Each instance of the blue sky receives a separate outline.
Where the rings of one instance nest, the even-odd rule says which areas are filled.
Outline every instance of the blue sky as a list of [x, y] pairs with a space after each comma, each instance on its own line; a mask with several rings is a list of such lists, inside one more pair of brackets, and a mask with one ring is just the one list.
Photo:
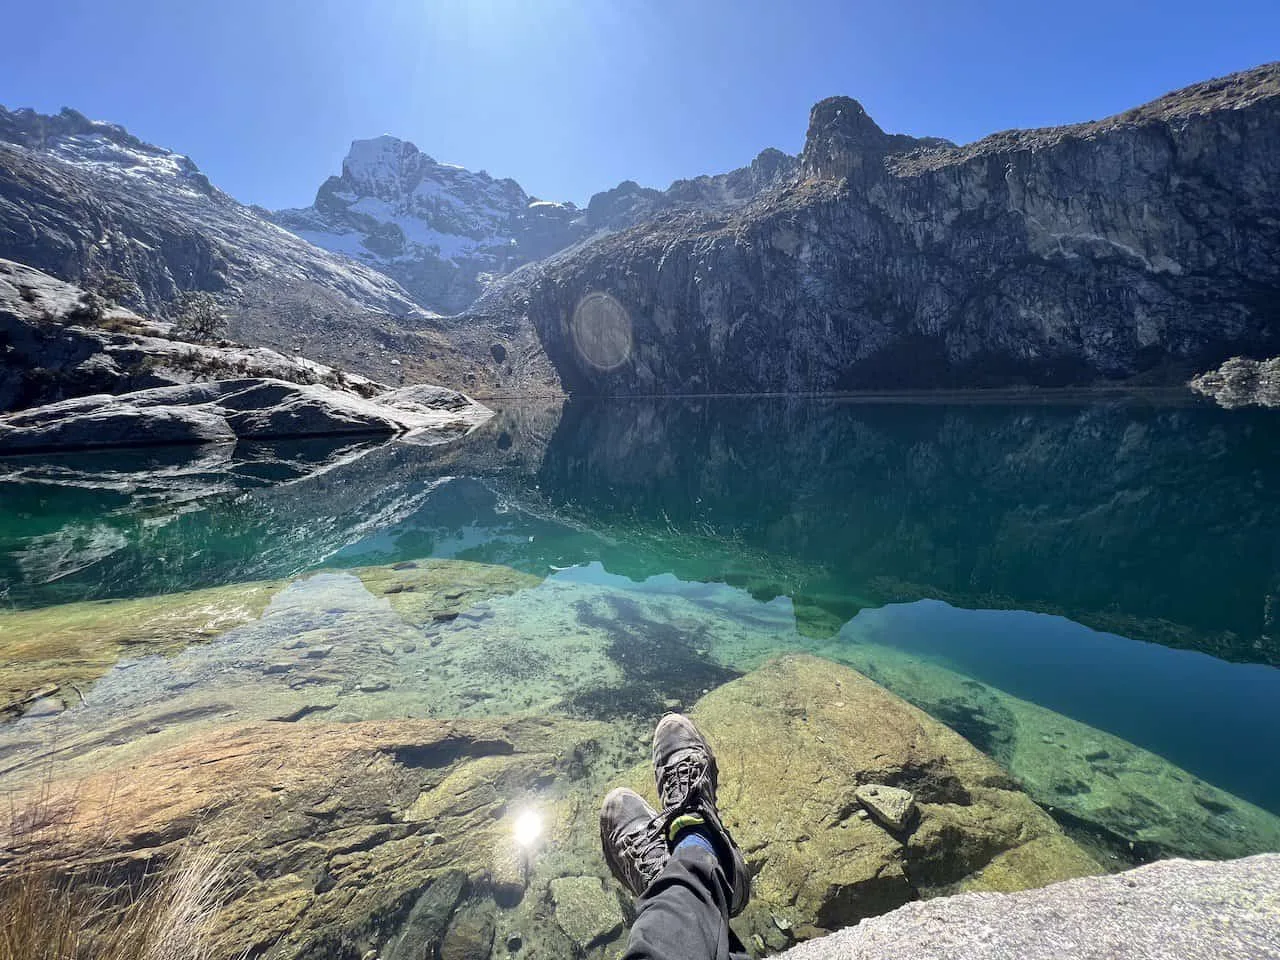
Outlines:
[[8, 37], [0, 64], [0, 104], [53, 111], [65, 105], [124, 125], [145, 139], [190, 155], [215, 183], [242, 200], [274, 207], [308, 204], [325, 176], [338, 171], [350, 140], [391, 132], [440, 159], [514, 178], [539, 197], [580, 201], [626, 178], [664, 187], [674, 178], [740, 167], [766, 146], [799, 151], [810, 105], [827, 95], [852, 94], [886, 130], [968, 141], [1000, 129], [1087, 120], [1117, 112], [1189, 83], [1280, 58], [1280, 2], [1038, 2], [909, 0], [871, 2], [723, 0], [218, 0], [45, 0], [11, 4], [4, 17]]

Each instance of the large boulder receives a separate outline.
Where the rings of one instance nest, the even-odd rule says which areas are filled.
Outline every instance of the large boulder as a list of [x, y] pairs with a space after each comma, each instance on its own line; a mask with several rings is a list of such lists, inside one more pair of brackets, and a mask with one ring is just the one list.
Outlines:
[[[94, 880], [111, 889], [172, 859], [193, 842], [224, 847], [234, 874], [216, 922], [215, 957], [365, 957], [369, 951], [397, 960], [427, 956], [485, 957], [494, 935], [493, 876], [495, 851], [514, 844], [512, 801], [539, 795], [549, 816], [562, 781], [571, 780], [570, 759], [598, 736], [603, 725], [565, 720], [524, 719], [504, 722], [417, 720], [352, 723], [261, 723], [212, 729], [120, 767], [47, 786], [37, 809], [68, 810], [52, 847], [45, 835], [3, 836], [6, 850], [22, 858], [52, 858], [55, 868], [75, 870], [92, 860]], [[549, 844], [561, 838], [565, 826], [551, 819]]]
[[202, 444], [234, 441], [237, 435], [222, 415], [206, 406], [158, 406], [132, 403], [128, 396], [121, 398], [99, 395], [77, 400], [60, 402], [10, 417], [0, 424], [0, 453], [12, 453], [114, 446]]
[[912, 904], [849, 929], [795, 947], [782, 955], [789, 960], [990, 960], [1213, 960], [1220, 958], [1280, 958], [1280, 855], [1267, 854], [1230, 862], [1163, 861], [1120, 874], [1067, 881], [1042, 889], [1011, 894], [971, 894]]
[[390, 403], [315, 384], [303, 385], [265, 377], [159, 387], [116, 396], [102, 394], [62, 401], [8, 415], [0, 420], [0, 454], [66, 449], [163, 444], [198, 444], [245, 439], [259, 440], [321, 436], [426, 434], [432, 437], [450, 436], [470, 429], [491, 415], [487, 408], [451, 390], [444, 397], [435, 389], [426, 397], [393, 392]]
[[[690, 714], [713, 745], [720, 768], [720, 807], [753, 872], [753, 901], [737, 923], [740, 935], [776, 949], [800, 931], [833, 930], [888, 911], [914, 899], [962, 890], [1017, 890], [1102, 871], [1101, 866], [1072, 840], [994, 763], [957, 734], [853, 670], [807, 655], [779, 659], [702, 697]], [[888, 827], [858, 799], [859, 788], [872, 784], [910, 791], [917, 807], [901, 830]], [[631, 777], [632, 786], [653, 791], [647, 768]]]

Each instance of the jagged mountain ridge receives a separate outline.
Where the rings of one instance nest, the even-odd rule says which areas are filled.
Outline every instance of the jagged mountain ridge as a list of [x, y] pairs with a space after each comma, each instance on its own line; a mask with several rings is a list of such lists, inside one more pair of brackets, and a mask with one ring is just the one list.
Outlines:
[[0, 254], [73, 281], [112, 271], [136, 283], [138, 293], [130, 305], [155, 309], [184, 289], [231, 290], [270, 275], [284, 280], [315, 281], [368, 309], [404, 316], [420, 312], [410, 297], [386, 276], [302, 243], [213, 186], [188, 157], [146, 143], [116, 125], [89, 120], [69, 108], [51, 117], [28, 109], [0, 110]]
[[523, 265], [542, 259], [604, 231], [624, 229], [663, 212], [682, 209], [727, 210], [744, 204], [794, 175], [799, 159], [772, 148], [763, 151], [750, 165], [724, 174], [675, 181], [665, 192], [628, 181], [593, 196], [585, 210], [570, 202], [546, 201], [528, 194], [516, 182], [435, 160], [410, 143], [391, 136], [353, 141], [339, 175], [327, 178], [310, 207], [281, 210], [268, 215], [278, 224], [320, 247], [355, 259], [391, 276], [411, 292], [421, 306], [444, 313], [457, 313], [473, 303], [492, 281]]
[[[215, 289], [236, 306], [234, 336], [385, 379], [424, 376], [487, 396], [553, 390], [602, 393], [800, 390], [1075, 383], [1138, 377], [1172, 383], [1234, 355], [1267, 356], [1280, 352], [1280, 118], [1280, 66], [1273, 64], [1192, 87], [1096, 124], [997, 134], [966, 146], [884, 133], [852, 98], [832, 98], [815, 106], [801, 158], [766, 150], [747, 168], [654, 191], [627, 181], [581, 208], [534, 200], [515, 183], [441, 164], [393, 137], [357, 142], [354, 161], [322, 187], [314, 206], [287, 214], [344, 253], [323, 252], [214, 189], [189, 160], [67, 110], [56, 118], [6, 110], [0, 123], [0, 254], [88, 284], [102, 271], [123, 272], [147, 303], [185, 287]], [[626, 362], [604, 370], [582, 363], [571, 327], [574, 308], [593, 291], [612, 294], [629, 320], [631, 340]], [[440, 319], [414, 310], [431, 294], [448, 310], [478, 297], [462, 314]], [[425, 283], [411, 294], [387, 274]]]
[[275, 222], [315, 245], [365, 263], [399, 281], [420, 304], [444, 312], [457, 312], [472, 302], [489, 278], [561, 249], [586, 234], [580, 211], [571, 203], [554, 203], [529, 196], [514, 180], [498, 178], [435, 160], [410, 143], [388, 136], [354, 141], [343, 163], [341, 176], [331, 177], [321, 186], [311, 207], [278, 211], [271, 215]]
[[409, 294], [387, 275], [302, 240], [213, 186], [188, 157], [144, 142], [117, 125], [89, 120], [70, 108], [50, 117], [28, 109], [0, 110], [0, 257], [25, 264], [68, 282], [96, 290], [109, 278], [119, 279], [112, 297], [147, 316], [162, 314], [178, 292], [195, 289], [214, 292], [228, 312], [231, 336], [242, 342], [280, 350], [394, 383], [419, 379], [481, 387], [491, 382], [481, 362], [459, 356]]
[[[1270, 356], [1280, 352], [1280, 63], [1193, 86], [1107, 120], [1070, 127], [1001, 133], [964, 148], [888, 135], [849, 97], [830, 98], [814, 107], [797, 178], [736, 211], [661, 216], [520, 272], [482, 303], [484, 315], [518, 317], [534, 328], [567, 390], [602, 394], [796, 391], [1087, 383], [1140, 376], [1155, 382], [1177, 382], [1232, 355]], [[582, 332], [573, 328], [576, 307], [597, 291], [613, 296], [630, 327], [626, 362], [593, 365], [581, 354]]]

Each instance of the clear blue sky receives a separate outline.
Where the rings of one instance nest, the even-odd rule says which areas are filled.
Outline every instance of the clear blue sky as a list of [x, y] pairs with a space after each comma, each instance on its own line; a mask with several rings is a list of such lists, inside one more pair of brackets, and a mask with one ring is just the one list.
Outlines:
[[92, 117], [121, 123], [142, 138], [187, 154], [221, 187], [242, 200], [272, 207], [306, 205], [325, 176], [337, 172], [350, 140], [391, 132], [438, 158], [514, 178], [536, 196], [579, 201], [624, 179], [664, 187], [674, 178], [742, 166], [766, 145], [799, 151], [810, 105], [828, 94], [852, 94], [886, 130], [970, 141], [995, 130], [1085, 120], [1120, 111], [1188, 83], [1280, 58], [1279, 0], [1126, 2], [1005, 0], [779, 0], [238, 0], [40, 0], [8, 5], [0, 70], [0, 103], [50, 112], [68, 104]]

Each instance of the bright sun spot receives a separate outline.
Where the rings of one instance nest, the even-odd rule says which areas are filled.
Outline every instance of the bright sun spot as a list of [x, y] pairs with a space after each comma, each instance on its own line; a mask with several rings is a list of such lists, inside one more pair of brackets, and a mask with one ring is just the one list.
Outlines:
[[543, 820], [540, 814], [532, 810], [526, 810], [517, 816], [514, 823], [514, 838], [517, 845], [523, 847], [530, 847], [534, 845], [541, 835], [543, 830]]

